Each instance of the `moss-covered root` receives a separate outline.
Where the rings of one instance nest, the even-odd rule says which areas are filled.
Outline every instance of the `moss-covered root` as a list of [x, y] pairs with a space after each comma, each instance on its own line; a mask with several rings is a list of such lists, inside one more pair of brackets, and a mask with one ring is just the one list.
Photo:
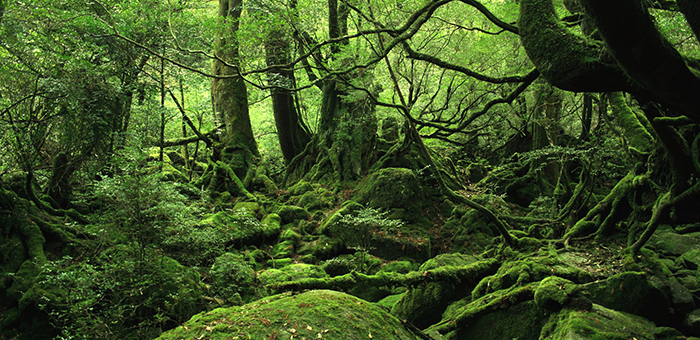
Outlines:
[[597, 204], [594, 208], [589, 211], [585, 217], [580, 220], [563, 236], [563, 240], [566, 242], [572, 238], [579, 237], [583, 237], [594, 233], [601, 234], [606, 232], [613, 221], [613, 216], [617, 210], [618, 205], [631, 192], [634, 187], [634, 182], [635, 174], [630, 171], [625, 177], [620, 180], [606, 197]]
[[216, 166], [224, 170], [228, 175], [234, 183], [239, 191], [247, 198], [252, 201], [256, 201], [258, 199], [248, 191], [243, 183], [236, 174], [230, 166], [221, 161], [217, 161]]
[[448, 188], [445, 188], [445, 192], [448, 196], [458, 202], [460, 202], [476, 210], [487, 218], [494, 224], [496, 229], [503, 237], [506, 244], [512, 247], [517, 247], [517, 239], [512, 236], [508, 231], [504, 222], [492, 211], [484, 206], [477, 203], [471, 200], [456, 193]]
[[700, 183], [697, 183], [679, 195], [674, 196], [672, 191], [668, 192], [660, 198], [654, 208], [651, 219], [647, 222], [647, 226], [644, 232], [636, 242], [630, 246], [631, 253], [635, 255], [639, 252], [641, 248], [651, 237], [658, 227], [663, 218], [668, 217], [674, 205], [697, 201], [698, 196], [700, 196]]
[[471, 321], [479, 317], [517, 304], [534, 298], [535, 293], [538, 283], [532, 283], [525, 286], [504, 290], [489, 294], [470, 304], [473, 308], [468, 308], [454, 317], [443, 321], [428, 328], [428, 331], [436, 331], [442, 334], [445, 334], [458, 329], [466, 325]]
[[331, 278], [309, 278], [296, 281], [292, 281], [269, 285], [268, 287], [277, 291], [296, 291], [310, 289], [332, 289], [341, 290], [350, 288], [360, 285], [383, 286], [414, 286], [427, 282], [450, 282], [461, 283], [474, 286], [484, 277], [495, 274], [500, 264], [495, 258], [476, 262], [465, 266], [445, 266], [430, 270], [418, 272], [410, 272], [406, 274], [386, 272], [381, 272], [375, 275], [367, 275], [355, 272]]
[[619, 126], [622, 127], [624, 135], [630, 148], [636, 150], [635, 154], [647, 154], [651, 152], [655, 144], [655, 140], [648, 130], [645, 126], [650, 126], [650, 124], [643, 115], [632, 110], [627, 104], [622, 92], [610, 92], [608, 96], [616, 120]]

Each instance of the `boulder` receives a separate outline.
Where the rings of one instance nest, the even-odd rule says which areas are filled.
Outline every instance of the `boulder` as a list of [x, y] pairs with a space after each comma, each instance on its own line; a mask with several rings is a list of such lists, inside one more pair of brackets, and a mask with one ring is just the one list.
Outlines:
[[162, 340], [179, 339], [293, 339], [365, 339], [407, 340], [421, 339], [405, 328], [399, 320], [378, 306], [347, 294], [326, 290], [315, 290], [296, 295], [282, 294], [262, 299], [240, 307], [220, 308], [196, 315], [184, 324], [161, 335], [158, 339]]

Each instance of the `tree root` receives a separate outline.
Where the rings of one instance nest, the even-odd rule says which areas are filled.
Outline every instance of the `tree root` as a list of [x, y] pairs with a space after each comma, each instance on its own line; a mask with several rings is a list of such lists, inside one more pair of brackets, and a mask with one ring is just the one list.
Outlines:
[[222, 161], [217, 161], [216, 166], [225, 171], [231, 179], [239, 191], [247, 198], [252, 201], [257, 201], [257, 198], [248, 191], [242, 181], [240, 180], [231, 167], [226, 164]]
[[451, 319], [442, 321], [428, 328], [428, 330], [435, 330], [442, 334], [445, 334], [463, 327], [473, 320], [484, 315], [512, 306], [519, 303], [534, 299], [534, 293], [538, 283], [533, 284], [529, 284], [525, 286], [511, 289], [500, 297], [494, 298], [491, 294], [471, 303], [478, 305], [473, 308], [468, 309]]
[[446, 266], [420, 272], [414, 271], [406, 274], [381, 272], [375, 275], [367, 275], [356, 272], [330, 278], [310, 278], [273, 284], [265, 287], [279, 292], [288, 291], [299, 291], [309, 289], [326, 289], [345, 290], [359, 285], [376, 286], [415, 286], [428, 282], [455, 282], [475, 286], [484, 277], [495, 274], [501, 264], [495, 258], [476, 262], [465, 266]]

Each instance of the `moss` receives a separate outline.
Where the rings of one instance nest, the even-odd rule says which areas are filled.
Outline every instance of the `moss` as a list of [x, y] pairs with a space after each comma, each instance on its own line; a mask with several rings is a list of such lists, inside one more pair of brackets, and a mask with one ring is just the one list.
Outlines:
[[343, 223], [343, 219], [345, 216], [349, 216], [363, 208], [360, 204], [351, 201], [345, 203], [341, 208], [322, 222], [318, 231], [340, 241], [344, 246], [355, 246], [362, 245], [365, 240], [369, 237], [368, 230], [364, 230], [362, 225], [348, 225], [347, 223]]
[[535, 303], [541, 308], [544, 308], [552, 310], [559, 310], [567, 303], [571, 295], [575, 293], [577, 289], [576, 285], [571, 281], [555, 276], [551, 276], [542, 280], [535, 291], [534, 298]]
[[598, 281], [582, 287], [582, 291], [589, 297], [592, 302], [613, 309], [631, 313], [654, 319], [658, 317], [669, 317], [667, 312], [670, 307], [669, 303], [663, 291], [648, 279], [646, 274], [642, 272], [625, 272], [612, 276], [604, 281]]
[[263, 234], [267, 237], [271, 237], [271, 236], [279, 234], [282, 229], [281, 222], [281, 217], [274, 213], [266, 215], [262, 220], [261, 225], [263, 229]]
[[389, 311], [393, 308], [396, 303], [402, 299], [405, 293], [400, 293], [402, 294], [395, 294], [387, 296], [376, 302], [376, 304], [384, 308]]
[[412, 170], [403, 168], [383, 168], [369, 175], [359, 183], [353, 196], [355, 200], [362, 204], [372, 208], [378, 208], [388, 211], [395, 209], [403, 209], [403, 214], [402, 218], [409, 223], [414, 223], [421, 220], [423, 210], [426, 204], [424, 195], [421, 183]]
[[387, 263], [380, 268], [379, 272], [394, 272], [401, 273], [405, 274], [416, 269], [414, 263], [406, 260], [400, 261], [394, 261]]
[[301, 241], [301, 236], [297, 232], [292, 229], [287, 229], [281, 233], [279, 237], [280, 240], [285, 241], [292, 241], [295, 246], [299, 245]]
[[332, 192], [320, 187], [313, 191], [308, 191], [303, 194], [297, 199], [293, 200], [297, 205], [302, 206], [308, 211], [312, 211], [332, 208], [335, 204], [336, 198]]
[[532, 301], [527, 301], [522, 303], [517, 304], [506, 309], [496, 311], [477, 318], [466, 327], [459, 329], [448, 334], [447, 338], [454, 339], [468, 339], [491, 340], [511, 339], [526, 340], [538, 340], [542, 328], [548, 317], [548, 313]]
[[449, 315], [446, 313], [444, 318], [438, 323], [431, 326], [428, 330], [433, 330], [438, 331], [443, 334], [459, 330], [470, 325], [475, 320], [487, 315], [533, 299], [536, 284], [532, 283], [521, 287], [512, 287], [508, 289], [503, 289], [469, 302], [460, 308], [452, 308]]
[[0, 243], [0, 267], [0, 273], [15, 273], [26, 259], [25, 252], [26, 250], [23, 242], [18, 234], [13, 233], [9, 238]]
[[228, 304], [241, 304], [241, 302], [249, 302], [256, 298], [257, 292], [256, 288], [258, 284], [256, 274], [252, 266], [246, 261], [242, 255], [231, 253], [225, 253], [216, 259], [210, 270], [210, 275], [211, 281], [210, 288], [213, 295], [221, 299]]
[[345, 254], [325, 261], [321, 264], [321, 268], [329, 275], [332, 277], [337, 276], [344, 275], [349, 273], [357, 268], [354, 256]]
[[257, 202], [237, 202], [234, 206], [232, 210], [235, 212], [240, 210], [244, 211], [243, 213], [250, 215], [255, 216], [260, 213], [261, 208], [259, 203]]
[[[605, 54], [601, 52], [603, 48], [602, 44], [586, 38], [567, 29], [559, 19], [551, 0], [529, 0], [521, 1], [518, 21], [519, 33], [522, 43], [529, 58], [548, 82], [559, 88], [572, 91], [584, 91], [595, 86], [600, 87], [600, 82], [609, 79], [613, 79], [614, 69], [606, 67], [604, 63], [598, 60]], [[620, 85], [608, 80], [607, 86]]]
[[294, 253], [295, 247], [295, 242], [292, 240], [285, 240], [276, 244], [272, 249], [270, 253], [273, 258], [279, 258], [290, 257]]
[[298, 196], [302, 195], [307, 192], [312, 191], [313, 191], [313, 187], [310, 182], [303, 180], [301, 180], [288, 189], [289, 194], [293, 196]]
[[297, 251], [300, 255], [312, 255], [316, 258], [321, 260], [331, 258], [335, 256], [342, 250], [343, 244], [341, 240], [335, 238], [331, 238], [325, 235], [321, 235], [321, 236], [314, 240], [313, 241], [304, 243]]
[[549, 325], [542, 332], [541, 339], [545, 340], [552, 339], [582, 339], [605, 340], [652, 339], [657, 339], [656, 335], [664, 334], [666, 330], [657, 328], [653, 323], [641, 317], [609, 309], [594, 303], [592, 311], [564, 310], [559, 314], [553, 315]]
[[324, 339], [364, 339], [371, 338], [392, 340], [393, 339], [419, 339], [414, 335], [405, 329], [401, 322], [379, 307], [349, 295], [332, 291], [311, 291], [296, 295], [279, 295], [257, 301], [241, 307], [218, 309], [197, 315], [180, 327], [162, 334], [158, 339], [194, 339], [206, 337], [210, 339], [234, 339], [238, 337], [254, 339], [287, 339], [291, 338]]
[[[409, 288], [408, 292], [404, 295], [400, 301], [396, 303], [392, 309], [392, 314], [409, 321], [413, 323], [420, 328], [425, 328], [439, 321], [440, 317], [451, 301], [457, 300], [469, 294], [469, 290], [462, 285], [455, 282], [431, 282], [421, 286]], [[438, 268], [444, 268], [458, 266], [464, 266], [477, 262], [477, 257], [461, 254], [443, 254], [427, 261], [420, 266], [419, 273]]]
[[489, 293], [504, 289], [510, 288], [516, 286], [523, 286], [529, 283], [539, 281], [552, 274], [551, 263], [545, 263], [552, 260], [548, 258], [533, 258], [530, 260], [514, 261], [506, 263], [499, 268], [498, 273], [492, 277], [488, 277], [483, 280], [478, 285], [471, 293], [472, 299], [478, 299]]
[[691, 250], [700, 243], [700, 233], [678, 234], [671, 230], [658, 230], [652, 237], [647, 244], [647, 246], [665, 255], [676, 257], [681, 255]]
[[675, 263], [688, 269], [695, 270], [700, 266], [700, 250], [696, 249], [692, 249], [685, 253], [680, 256], [681, 257], [676, 258]]
[[221, 234], [222, 238], [228, 240], [227, 244], [240, 244], [264, 237], [270, 237], [279, 231], [274, 216], [268, 215], [267, 223], [263, 226], [254, 216], [250, 215], [246, 209], [242, 209], [232, 213], [227, 211], [220, 211], [197, 223], [197, 228], [212, 228], [215, 233]]
[[318, 266], [307, 264], [293, 264], [277, 269], [268, 269], [259, 274], [260, 281], [263, 285], [267, 285], [289, 281], [293, 281], [308, 278], [324, 278], [328, 277], [325, 271]]
[[309, 219], [311, 215], [309, 213], [306, 209], [298, 206], [292, 205], [283, 205], [277, 209], [276, 213], [281, 217], [283, 225], [284, 224], [293, 222], [297, 220], [305, 220]]
[[640, 121], [640, 117], [628, 106], [622, 92], [610, 92], [608, 96], [615, 118], [619, 126], [622, 127], [624, 135], [629, 143], [629, 147], [634, 149], [641, 153], [647, 154], [653, 150], [655, 142], [654, 138]]

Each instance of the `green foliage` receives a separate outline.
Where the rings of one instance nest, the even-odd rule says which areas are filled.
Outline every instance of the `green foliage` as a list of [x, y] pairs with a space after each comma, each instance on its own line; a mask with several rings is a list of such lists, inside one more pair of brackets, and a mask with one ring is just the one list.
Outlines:
[[170, 182], [164, 182], [160, 180], [161, 176], [160, 172], [150, 172], [148, 168], [144, 168], [146, 155], [137, 149], [126, 149], [122, 154], [116, 165], [118, 173], [111, 177], [106, 177], [94, 184], [95, 197], [102, 205], [104, 222], [117, 228], [126, 235], [129, 240], [135, 242], [141, 250], [138, 256], [139, 262], [144, 259], [146, 248], [156, 246], [163, 241], [170, 228], [179, 228], [192, 223], [192, 217], [196, 216], [196, 205], [186, 205], [187, 199], [184, 195], [180, 194], [176, 186]]
[[257, 282], [257, 276], [253, 268], [241, 255], [228, 252], [216, 258], [210, 270], [210, 290], [212, 294], [223, 301], [227, 305], [238, 305], [249, 302], [258, 297], [256, 292]]
[[27, 293], [37, 306], [48, 313], [55, 327], [61, 330], [60, 339], [93, 339], [97, 337], [104, 339], [150, 338], [158, 335], [160, 330], [182, 322], [201, 309], [200, 302], [201, 291], [198, 274], [182, 266], [172, 259], [150, 252], [144, 261], [135, 261], [136, 255], [140, 250], [118, 245], [116, 248], [108, 249], [94, 262], [82, 261], [69, 257], [47, 263], [42, 269], [39, 279]]

